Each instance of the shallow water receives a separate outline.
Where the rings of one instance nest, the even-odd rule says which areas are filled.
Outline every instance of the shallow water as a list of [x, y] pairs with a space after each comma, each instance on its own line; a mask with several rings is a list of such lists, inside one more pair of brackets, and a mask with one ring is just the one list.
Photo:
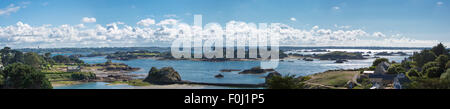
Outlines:
[[[198, 61], [182, 60], [166, 60], [144, 59], [139, 59], [135, 60], [124, 61], [116, 60], [112, 60], [113, 62], [120, 63], [124, 63], [132, 67], [138, 67], [142, 69], [131, 73], [147, 74], [151, 67], [155, 67], [160, 68], [169, 66], [174, 68], [181, 76], [183, 80], [199, 82], [222, 83], [246, 83], [251, 84], [264, 83], [265, 79], [264, 78], [267, 74], [256, 75], [248, 74], [238, 74], [239, 71], [229, 72], [225, 72], [221, 73], [220, 70], [225, 69], [240, 69], [241, 71], [247, 69], [260, 65], [260, 61], [237, 61], [215, 62]], [[375, 59], [371, 58], [372, 59], [358, 60], [349, 60], [349, 62], [343, 63], [334, 63], [334, 61], [322, 61], [316, 60], [312, 61], [294, 60], [287, 60], [280, 62], [278, 67], [274, 69], [284, 75], [290, 74], [292, 75], [303, 76], [335, 69], [350, 69], [366, 67], [370, 66]], [[106, 86], [104, 82], [89, 83], [76, 85], [55, 87], [55, 88], [60, 89], [116, 89], [133, 87], [134, 86], [122, 85], [118, 85]], [[103, 63], [107, 61], [104, 57], [84, 57], [79, 59], [81, 59], [87, 63], [91, 64], [98, 63]], [[401, 62], [404, 58], [409, 56], [381, 56], [389, 59], [392, 61]], [[213, 77], [216, 75], [220, 73], [225, 77], [220, 79]]]

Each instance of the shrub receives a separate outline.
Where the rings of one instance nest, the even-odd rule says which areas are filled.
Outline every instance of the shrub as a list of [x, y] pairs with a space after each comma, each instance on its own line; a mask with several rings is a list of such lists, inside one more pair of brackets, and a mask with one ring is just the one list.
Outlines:
[[442, 73], [444, 69], [443, 69], [439, 67], [439, 63], [435, 62], [429, 62], [422, 67], [422, 72], [426, 73], [428, 69], [435, 67], [438, 68], [435, 73]]
[[388, 69], [388, 73], [393, 74], [405, 73], [406, 72], [405, 68], [402, 67], [401, 64], [392, 64]]
[[448, 56], [446, 55], [441, 55], [435, 59], [435, 63], [436, 61], [441, 69], [445, 69], [446, 65], [448, 61]]
[[408, 88], [413, 89], [450, 89], [450, 81], [445, 81], [445, 80], [443, 81], [439, 79], [433, 78], [429, 78], [425, 79], [419, 79], [415, 81], [414, 81], [408, 85]]
[[408, 78], [416, 78], [421, 76], [419, 72], [415, 69], [410, 69], [406, 74]]
[[95, 73], [89, 72], [76, 72], [72, 74], [71, 77], [72, 80], [90, 80], [95, 79], [96, 76]]
[[446, 81], [450, 81], [450, 69], [447, 69], [446, 73], [443, 73], [440, 77], [440, 79]]
[[299, 79], [295, 78], [295, 75], [287, 75], [285, 76], [275, 76], [268, 80], [267, 84], [269, 89], [300, 89], [304, 86], [303, 85]]

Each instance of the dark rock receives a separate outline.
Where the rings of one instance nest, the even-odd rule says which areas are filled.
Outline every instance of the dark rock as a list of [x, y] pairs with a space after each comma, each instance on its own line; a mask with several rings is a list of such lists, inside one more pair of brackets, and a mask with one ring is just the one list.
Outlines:
[[215, 78], [221, 78], [225, 77], [221, 74], [217, 74], [219, 75], [215, 75]]
[[325, 54], [321, 54], [316, 57], [320, 58], [322, 60], [331, 60], [346, 59], [367, 59], [363, 57], [361, 53], [356, 53], [346, 52], [336, 51], [334, 52], [327, 53]]
[[347, 62], [347, 60], [339, 59], [334, 62], [336, 63], [342, 63]]
[[241, 72], [238, 73], [240, 74], [261, 74], [272, 71], [276, 71], [273, 69], [262, 69], [259, 67], [253, 67], [253, 68], [246, 70], [245, 70]]
[[146, 82], [148, 82], [154, 84], [171, 84], [182, 81], [181, 80], [181, 77], [178, 72], [177, 72], [171, 67], [165, 67], [158, 70], [157, 68], [153, 67], [152, 67], [148, 74], [148, 76], [143, 80]]
[[229, 72], [236, 71], [240, 71], [240, 69], [223, 69], [219, 71], [222, 72]]
[[309, 58], [303, 58], [304, 61], [313, 61], [313, 59]]

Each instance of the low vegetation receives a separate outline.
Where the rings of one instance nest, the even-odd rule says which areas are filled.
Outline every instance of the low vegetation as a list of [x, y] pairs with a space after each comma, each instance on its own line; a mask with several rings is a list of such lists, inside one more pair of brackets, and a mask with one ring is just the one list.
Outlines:
[[111, 82], [107, 85], [116, 85], [125, 84], [133, 86], [147, 86], [151, 85], [150, 83], [142, 81], [144, 80], [142, 79], [135, 79], [137, 80], [123, 81], [117, 81]]
[[300, 89], [304, 88], [305, 82], [304, 84], [304, 80], [299, 79], [294, 75], [287, 75], [285, 76], [274, 76], [268, 80], [267, 81], [267, 88], [270, 89]]

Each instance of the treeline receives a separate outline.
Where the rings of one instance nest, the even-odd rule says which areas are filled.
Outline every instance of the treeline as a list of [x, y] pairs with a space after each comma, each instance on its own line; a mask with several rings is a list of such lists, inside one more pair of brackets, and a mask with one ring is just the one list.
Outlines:
[[24, 53], [20, 51], [11, 49], [10, 47], [5, 47], [0, 50], [1, 67], [0, 72], [0, 88], [25, 89], [51, 89], [52, 87], [45, 75], [41, 70], [49, 69], [55, 64], [83, 64], [85, 63], [77, 58], [73, 58], [60, 55], [52, 57], [50, 53], [45, 53], [44, 55], [40, 55], [34, 52], [30, 52]]
[[139, 50], [158, 51], [169, 51], [171, 50], [167, 47], [99, 47], [97, 48], [38, 48], [40, 49], [34, 48], [29, 48], [17, 49], [18, 51], [27, 52], [43, 53], [56, 52], [72, 53], [89, 52], [97, 52], [110, 53], [120, 51], [134, 51]]

